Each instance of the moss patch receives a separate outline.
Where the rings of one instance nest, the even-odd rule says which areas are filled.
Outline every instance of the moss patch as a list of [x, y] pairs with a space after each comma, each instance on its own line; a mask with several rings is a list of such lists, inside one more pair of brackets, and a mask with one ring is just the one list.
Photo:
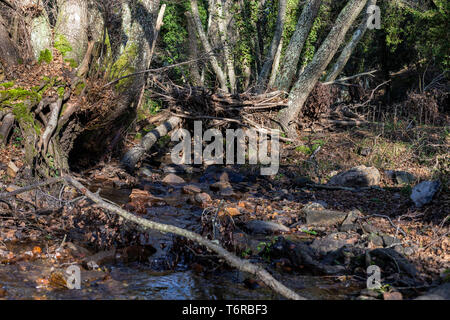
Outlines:
[[10, 81], [8, 82], [2, 83], [1, 82], [0, 87], [6, 88], [4, 89], [12, 88], [10, 87], [14, 86], [14, 81]]
[[46, 49], [41, 51], [39, 56], [38, 61], [40, 63], [44, 62], [49, 63], [53, 60], [52, 52], [48, 49]]
[[67, 53], [72, 51], [73, 50], [69, 42], [65, 36], [61, 34], [57, 34], [55, 37], [54, 46], [62, 55], [64, 57], [65, 57]]

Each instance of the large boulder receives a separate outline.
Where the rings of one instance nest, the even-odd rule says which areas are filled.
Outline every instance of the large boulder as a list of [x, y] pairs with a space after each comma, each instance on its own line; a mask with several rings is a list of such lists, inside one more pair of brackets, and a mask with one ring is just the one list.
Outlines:
[[381, 178], [380, 173], [377, 168], [373, 167], [367, 167], [363, 165], [360, 165], [349, 170], [338, 174], [332, 177], [328, 183], [328, 185], [342, 186], [353, 187], [361, 187], [376, 186], [380, 184]]
[[425, 181], [418, 184], [412, 189], [412, 192], [410, 197], [418, 208], [422, 207], [423, 205], [427, 204], [432, 201], [433, 197], [440, 187], [440, 182], [441, 181], [438, 180], [434, 181]]

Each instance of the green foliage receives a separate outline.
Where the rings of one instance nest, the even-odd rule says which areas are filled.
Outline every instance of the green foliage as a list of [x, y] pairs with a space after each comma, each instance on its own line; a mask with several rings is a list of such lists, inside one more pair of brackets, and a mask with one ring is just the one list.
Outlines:
[[65, 57], [67, 53], [72, 51], [72, 48], [69, 42], [65, 36], [61, 34], [57, 34], [55, 37], [54, 46], [62, 55], [64, 57]]
[[53, 58], [52, 53], [49, 49], [46, 49], [41, 51], [39, 56], [38, 61], [40, 63], [44, 62], [49, 63], [51, 62]]
[[0, 84], [0, 87], [2, 87], [6, 89], [11, 88], [13, 85], [14, 87], [14, 81], [8, 81], [10, 82], [5, 82]]

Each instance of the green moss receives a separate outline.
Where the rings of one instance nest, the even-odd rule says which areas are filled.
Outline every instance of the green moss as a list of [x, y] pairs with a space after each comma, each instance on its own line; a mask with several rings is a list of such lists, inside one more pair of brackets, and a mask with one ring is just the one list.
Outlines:
[[48, 49], [46, 49], [41, 51], [39, 57], [38, 62], [41, 63], [44, 61], [44, 62], [49, 63], [53, 60], [52, 52]]
[[10, 88], [14, 85], [14, 81], [10, 81], [8, 82], [2, 83], [1, 82], [0, 87], [4, 87], [6, 89]]
[[12, 110], [15, 117], [18, 122], [20, 123], [21, 127], [28, 128], [33, 128], [38, 136], [40, 134], [41, 126], [40, 124], [36, 122], [33, 115], [30, 111], [28, 107], [25, 103], [18, 103], [13, 105], [13, 109]]
[[16, 89], [12, 89], [1, 91], [0, 92], [0, 101], [3, 101], [3, 104], [21, 100], [30, 99], [34, 102], [36, 102], [40, 101], [41, 97], [39, 93], [27, 90], [20, 88], [14, 88]]
[[76, 96], [77, 95], [80, 95], [83, 90], [86, 86], [86, 84], [82, 81], [80, 81], [76, 84], [74, 92]]
[[63, 60], [66, 62], [70, 62], [69, 63], [72, 68], [77, 68], [78, 66], [77, 62], [73, 59], [71, 58], [67, 58]]
[[57, 34], [55, 37], [54, 46], [62, 55], [64, 57], [65, 57], [67, 53], [72, 51], [73, 50], [69, 42], [65, 36], [61, 34]]
[[65, 92], [65, 88], [63, 87], [58, 87], [57, 92], [59, 97], [62, 98], [63, 98]]
[[[125, 51], [113, 65], [111, 68], [111, 78], [119, 78], [130, 74], [135, 72], [134, 63], [135, 60], [138, 55], [138, 47], [136, 44], [132, 44], [126, 48]], [[118, 90], [127, 87], [132, 80], [131, 78], [127, 78], [119, 81], [115, 88]]]

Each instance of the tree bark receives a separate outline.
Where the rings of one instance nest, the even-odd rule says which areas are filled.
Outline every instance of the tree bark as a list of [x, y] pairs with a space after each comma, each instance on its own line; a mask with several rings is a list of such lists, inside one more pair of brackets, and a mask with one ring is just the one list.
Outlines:
[[[185, 14], [187, 18], [188, 41], [189, 57], [190, 60], [194, 60], [199, 58], [198, 47], [198, 43], [195, 26], [191, 13], [188, 10]], [[202, 86], [203, 84], [198, 64], [197, 63], [189, 64], [189, 71], [190, 79], [191, 83], [195, 86]]]
[[258, 90], [261, 91], [265, 87], [266, 81], [272, 68], [275, 57], [280, 43], [282, 38], [282, 34], [284, 29], [285, 20], [287, 5], [287, 0], [280, 0], [279, 3], [278, 14], [277, 16], [276, 27], [272, 41], [264, 61], [263, 66], [259, 75], [257, 83]]
[[0, 61], [5, 69], [6, 70], [11, 70], [18, 62], [20, 58], [19, 53], [15, 44], [10, 38], [8, 30], [6, 23], [0, 15]]
[[141, 160], [144, 155], [158, 140], [160, 138], [166, 135], [176, 127], [182, 120], [178, 117], [173, 116], [168, 120], [153, 130], [146, 134], [138, 145], [132, 148], [126, 153], [121, 162], [129, 171], [133, 170], [137, 163], [137, 162]]
[[201, 22], [198, 9], [198, 0], [190, 0], [192, 15], [194, 22], [196, 26], [197, 32], [205, 51], [209, 55], [211, 55], [210, 60], [213, 69], [217, 77], [220, 84], [222, 90], [228, 93], [227, 83], [225, 74], [219, 65], [218, 61], [216, 57], [213, 53], [213, 50], [206, 35]]
[[305, 5], [299, 18], [294, 33], [291, 38], [287, 48], [281, 65], [281, 69], [279, 72], [275, 82], [275, 87], [280, 90], [288, 91], [291, 85], [295, 75], [302, 50], [311, 28], [318, 13], [322, 0], [309, 0], [307, 4]]
[[224, 51], [224, 55], [225, 63], [227, 67], [229, 83], [231, 89], [231, 93], [236, 93], [236, 78], [234, 68], [234, 59], [232, 58], [232, 54], [230, 48], [228, 36], [227, 25], [228, 17], [227, 19], [228, 14], [226, 9], [224, 9], [226, 2], [225, 0], [221, 0], [221, 4], [217, 5], [218, 9], [218, 24], [220, 35], [221, 41], [223, 45]]
[[56, 48], [60, 50], [67, 61], [71, 62], [73, 66], [77, 66], [83, 59], [87, 48], [88, 40], [88, 3], [84, 0], [58, 0], [57, 2], [59, 11], [55, 28], [55, 36], [54, 43]]
[[[360, 40], [361, 40], [367, 29], [367, 24], [369, 16], [364, 9], [363, 14], [364, 16], [360, 25], [355, 31], [352, 36], [352, 37], [342, 51], [328, 75], [326, 79], [326, 82], [333, 81], [337, 78], [344, 68]], [[368, 0], [367, 4], [365, 9], [372, 5], [376, 5], [377, 0]]]
[[33, 15], [33, 16], [28, 22], [30, 29], [30, 41], [35, 59], [38, 60], [42, 51], [47, 49], [51, 51], [52, 45], [52, 32], [47, 13], [42, 5], [42, 1], [38, 0], [20, 0], [20, 4], [22, 8], [29, 6], [37, 6], [41, 11], [37, 16]]
[[349, 0], [345, 7], [340, 13], [335, 22], [333, 27], [311, 61], [306, 67], [304, 71], [294, 85], [289, 94], [288, 107], [279, 113], [279, 120], [282, 126], [288, 130], [288, 136], [295, 139], [297, 136], [295, 121], [298, 117], [303, 105], [311, 91], [343, 41], [346, 33], [365, 5], [368, 0]]

